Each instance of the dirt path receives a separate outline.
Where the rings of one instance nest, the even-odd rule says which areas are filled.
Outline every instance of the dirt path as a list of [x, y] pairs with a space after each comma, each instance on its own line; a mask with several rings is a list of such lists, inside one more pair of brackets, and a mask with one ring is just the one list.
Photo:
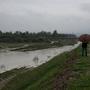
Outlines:
[[71, 55], [71, 57], [65, 62], [63, 71], [59, 73], [57, 73], [59, 74], [55, 77], [53, 87], [54, 85], [53, 90], [66, 90], [67, 88], [68, 80], [72, 78], [73, 77], [73, 73], [72, 70], [71, 65], [75, 64], [76, 60], [77, 60], [77, 56], [75, 52], [74, 51]]

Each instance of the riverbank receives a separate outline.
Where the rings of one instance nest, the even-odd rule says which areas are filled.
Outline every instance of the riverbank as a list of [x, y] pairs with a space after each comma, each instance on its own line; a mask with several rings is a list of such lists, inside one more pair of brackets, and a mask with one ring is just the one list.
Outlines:
[[57, 42], [54, 41], [50, 42], [46, 42], [38, 43], [40, 42], [34, 43], [0, 43], [0, 50], [4, 50], [15, 51], [24, 51], [22, 52], [26, 51], [30, 51], [44, 49], [51, 48], [55, 48], [67, 45], [72, 45], [78, 42], [77, 41], [76, 39], [69, 39], [71, 40], [67, 39], [62, 39], [64, 40], [61, 40]]
[[[2, 90], [58, 90], [54, 88], [57, 86], [59, 88], [66, 88], [68, 90], [89, 90], [90, 88], [90, 72], [89, 74], [90, 66], [90, 54], [89, 55], [88, 53], [88, 57], [82, 57], [80, 52], [80, 48], [78, 48], [70, 52], [66, 52], [62, 54], [55, 57], [51, 60], [46, 63], [45, 63], [38, 67], [30, 70], [26, 70], [26, 72], [22, 72], [25, 70], [21, 70], [22, 73], [19, 73], [13, 72], [13, 76], [9, 71], [8, 75], [5, 75], [7, 72], [2, 74], [2, 78], [3, 76], [9, 76], [7, 77], [15, 76], [7, 83], [6, 83]], [[62, 81], [60, 78], [62, 78], [63, 77]], [[66, 90], [64, 89], [59, 89], [62, 90]], [[90, 50], [89, 52], [88, 50], [89, 54], [90, 52]], [[5, 77], [3, 78], [6, 79]]]

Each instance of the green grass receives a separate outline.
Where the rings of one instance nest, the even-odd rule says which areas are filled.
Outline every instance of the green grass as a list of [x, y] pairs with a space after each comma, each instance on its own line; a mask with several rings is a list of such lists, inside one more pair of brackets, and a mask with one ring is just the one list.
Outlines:
[[7, 71], [3, 73], [0, 74], [0, 79], [5, 79], [14, 75], [16, 75], [20, 73], [22, 73], [28, 70], [29, 70], [33, 69], [31, 68], [22, 67], [18, 69], [16, 68], [9, 71]]
[[30, 44], [29, 42], [28, 46], [24, 47], [20, 47], [12, 50], [13, 51], [25, 51], [38, 50], [42, 49], [51, 48], [53, 46], [49, 43], [32, 43]]
[[0, 49], [12, 48], [16, 48], [21, 47], [26, 44], [24, 43], [0, 43]]
[[77, 64], [73, 64], [75, 65], [71, 68], [73, 68], [74, 78], [73, 76], [72, 80], [69, 81], [67, 90], [90, 90], [90, 50], [89, 53], [88, 57], [84, 57], [80, 56], [79, 57], [76, 63]]

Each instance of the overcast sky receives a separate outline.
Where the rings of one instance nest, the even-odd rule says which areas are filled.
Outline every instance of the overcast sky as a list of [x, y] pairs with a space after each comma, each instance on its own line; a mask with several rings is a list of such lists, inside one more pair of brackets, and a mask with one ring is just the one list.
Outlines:
[[5, 31], [24, 31], [37, 32], [42, 30], [46, 31], [50, 31], [57, 30], [58, 32], [65, 33], [90, 33], [90, 0], [0, 0], [0, 30]]

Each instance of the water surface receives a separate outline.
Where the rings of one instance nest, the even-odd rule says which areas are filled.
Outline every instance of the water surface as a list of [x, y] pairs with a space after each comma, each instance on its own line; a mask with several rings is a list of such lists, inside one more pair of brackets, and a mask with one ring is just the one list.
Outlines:
[[57, 55], [66, 51], [71, 51], [71, 50], [76, 48], [80, 43], [80, 42], [76, 44], [71, 46], [65, 46], [58, 48], [52, 48], [40, 50], [32, 51], [23, 52], [9, 51], [1, 51], [0, 54], [0, 73], [3, 72], [8, 71], [6, 70], [11, 70], [11, 69], [23, 67], [23, 66], [34, 67], [41, 65], [41, 64], [46, 62], [51, 59]]

